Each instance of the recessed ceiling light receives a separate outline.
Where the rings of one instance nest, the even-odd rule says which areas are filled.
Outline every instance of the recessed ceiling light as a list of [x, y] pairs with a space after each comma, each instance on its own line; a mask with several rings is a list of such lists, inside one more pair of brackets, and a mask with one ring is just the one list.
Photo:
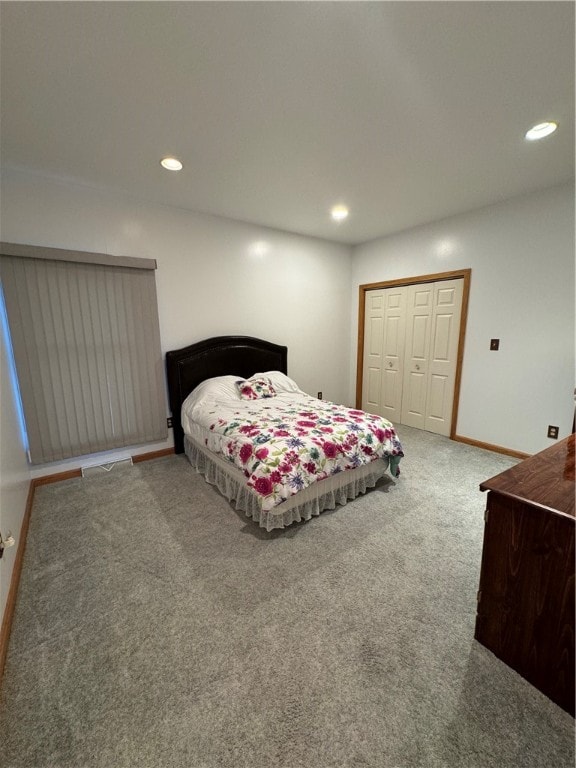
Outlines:
[[178, 171], [182, 169], [183, 165], [177, 158], [171, 157], [164, 157], [160, 162], [163, 168], [173, 171]]
[[525, 137], [528, 140], [532, 141], [544, 138], [552, 133], [557, 129], [558, 125], [556, 122], [550, 121], [545, 121], [534, 126], [526, 132]]
[[347, 218], [349, 214], [349, 211], [347, 207], [343, 205], [335, 205], [331, 210], [331, 216], [333, 220], [337, 221], [341, 221]]

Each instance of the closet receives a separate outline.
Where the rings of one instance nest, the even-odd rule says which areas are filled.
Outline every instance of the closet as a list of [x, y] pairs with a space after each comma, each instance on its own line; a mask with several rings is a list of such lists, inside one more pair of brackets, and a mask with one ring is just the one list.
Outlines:
[[364, 290], [364, 322], [361, 408], [366, 411], [380, 414], [394, 423], [403, 424], [444, 435], [450, 435], [457, 370], [464, 289], [464, 278], [458, 278]]

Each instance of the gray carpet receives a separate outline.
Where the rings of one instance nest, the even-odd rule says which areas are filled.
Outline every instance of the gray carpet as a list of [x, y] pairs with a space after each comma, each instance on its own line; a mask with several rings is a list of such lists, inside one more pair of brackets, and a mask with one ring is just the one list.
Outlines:
[[477, 484], [513, 464], [514, 460], [408, 428], [399, 428], [406, 452], [399, 481], [387, 480], [365, 496], [303, 524], [267, 534], [237, 512], [179, 457], [169, 457], [95, 476], [42, 487], [37, 492], [1, 698], [0, 763], [4, 768], [367, 768], [492, 768], [562, 768], [574, 765], [574, 720], [473, 640], [485, 501]]

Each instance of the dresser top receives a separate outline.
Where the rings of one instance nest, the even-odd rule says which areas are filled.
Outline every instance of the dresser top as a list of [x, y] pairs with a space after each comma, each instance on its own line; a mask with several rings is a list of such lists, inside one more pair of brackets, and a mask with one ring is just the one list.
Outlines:
[[574, 433], [557, 444], [523, 461], [480, 485], [482, 491], [493, 491], [569, 517], [575, 518], [575, 435]]

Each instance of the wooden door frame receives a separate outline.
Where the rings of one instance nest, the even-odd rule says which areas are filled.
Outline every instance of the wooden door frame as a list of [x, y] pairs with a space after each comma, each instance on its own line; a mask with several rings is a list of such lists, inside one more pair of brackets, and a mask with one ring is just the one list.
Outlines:
[[450, 431], [450, 439], [455, 439], [458, 413], [462, 367], [468, 308], [471, 277], [471, 268], [447, 272], [411, 277], [360, 285], [359, 290], [358, 334], [356, 390], [356, 408], [360, 409], [362, 404], [364, 346], [365, 306], [366, 295], [368, 291], [418, 284], [439, 282], [456, 279], [463, 279], [463, 292], [455, 380]]

